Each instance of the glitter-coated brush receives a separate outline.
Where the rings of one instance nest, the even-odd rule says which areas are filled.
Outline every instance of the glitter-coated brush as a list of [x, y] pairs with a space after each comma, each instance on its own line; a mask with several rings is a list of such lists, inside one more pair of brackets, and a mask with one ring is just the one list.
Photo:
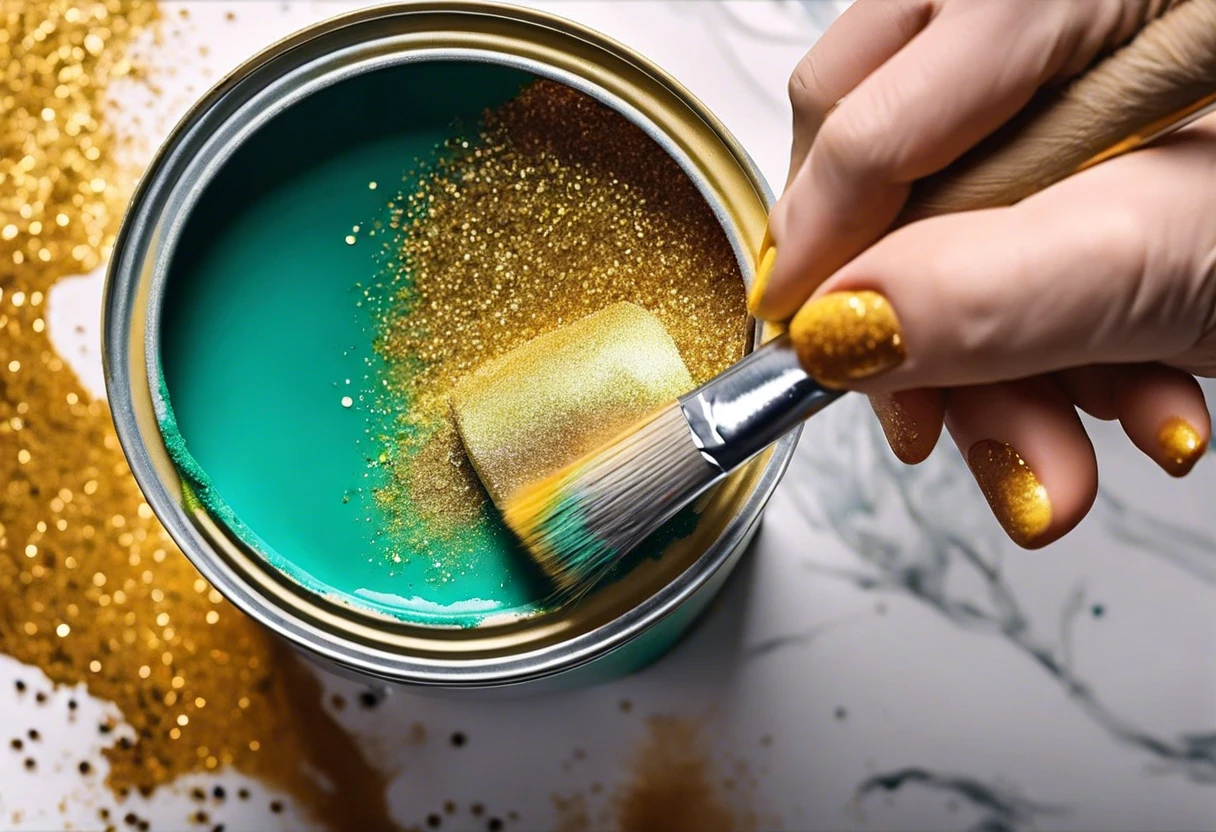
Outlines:
[[552, 579], [562, 596], [577, 597], [609, 570], [623, 556], [701, 494], [841, 394], [820, 385], [802, 367], [789, 337], [783, 336], [752, 353], [720, 375], [661, 410], [622, 437], [539, 482], [520, 489], [508, 499], [504, 512], [505, 523], [516, 533]]
[[[625, 555], [700, 495], [841, 394], [818, 383], [808, 369], [821, 378], [842, 381], [831, 366], [802, 366], [797, 345], [810, 336], [796, 319], [791, 332], [763, 346], [715, 378], [643, 421], [637, 428], [540, 481], [517, 490], [505, 501], [504, 518], [566, 599], [581, 597]], [[1129, 44], [1088, 71], [1061, 94], [1050, 91], [1009, 128], [994, 135], [942, 173], [918, 184], [899, 223], [934, 215], [1011, 204], [1085, 168], [1142, 145], [1183, 126], [1216, 107], [1216, 0], [1198, 0], [1179, 5], [1146, 27]], [[881, 319], [884, 310], [854, 300], [856, 313]], [[902, 352], [902, 343], [894, 339], [884, 348]], [[831, 320], [818, 337], [831, 339]]]

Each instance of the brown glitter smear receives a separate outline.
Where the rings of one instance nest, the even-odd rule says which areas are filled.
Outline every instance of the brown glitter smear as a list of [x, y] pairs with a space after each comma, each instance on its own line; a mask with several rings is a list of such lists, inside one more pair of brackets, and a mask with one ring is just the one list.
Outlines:
[[1010, 444], [992, 440], [983, 440], [971, 446], [967, 456], [968, 462], [983, 493], [998, 520], [1012, 539], [1021, 546], [1029, 546], [1050, 526], [1052, 515], [1052, 509], [1047, 491], [1024, 460]]
[[[449, 395], [459, 380], [490, 360], [535, 337], [624, 300], [654, 312], [670, 334], [695, 382], [706, 380], [741, 357], [748, 340], [744, 285], [729, 242], [702, 195], [665, 151], [624, 118], [585, 95], [555, 82], [535, 81], [514, 99], [488, 115], [475, 139], [449, 141], [447, 152], [412, 191], [393, 200], [391, 226], [401, 232], [395, 265], [404, 290], [381, 314], [377, 348], [390, 365], [390, 408], [397, 411], [401, 436], [387, 438], [394, 476], [379, 496], [388, 513], [409, 527], [416, 507], [424, 517], [450, 517], [449, 528], [458, 529], [470, 513], [485, 510], [486, 495], [466, 488], [468, 470], [451, 462], [450, 454], [425, 448], [431, 440], [450, 448]], [[431, 531], [413, 529], [424, 540]]]
[[105, 117], [106, 88], [113, 80], [131, 74], [130, 42], [159, 19], [156, 5], [126, 0], [85, 3], [50, 0], [3, 4], [0, 39], [5, 117], [0, 124], [0, 331], [4, 350], [0, 386], [0, 651], [42, 669], [56, 684], [85, 684], [92, 695], [115, 703], [136, 733], [104, 751], [111, 765], [107, 783], [117, 794], [144, 793], [187, 773], [233, 767], [291, 792], [328, 827], [389, 828], [382, 777], [365, 763], [354, 744], [322, 710], [320, 684], [271, 636], [224, 602], [174, 547], [145, 504], [125, 464], [104, 403], [92, 399], [49, 341], [45, 316], [46, 296], [57, 279], [95, 269], [108, 256], [133, 177], [115, 163], [115, 136]]
[[869, 399], [890, 446], [897, 457], [906, 464], [915, 464], [924, 460], [932, 451], [936, 443], [937, 432], [922, 435], [916, 423], [911, 417], [901, 399], [902, 393], [870, 395]]
[[569, 796], [551, 795], [551, 801], [555, 810], [556, 820], [555, 832], [590, 832], [593, 828], [591, 816], [585, 796], [577, 793]]
[[1163, 422], [1157, 434], [1157, 440], [1162, 452], [1161, 464], [1170, 475], [1177, 477], [1185, 476], [1206, 451], [1207, 445], [1200, 433], [1187, 421], [1176, 416]]
[[790, 335], [803, 365], [807, 371], [823, 384], [837, 387], [890, 370], [903, 362], [905, 351], [900, 323], [889, 301], [877, 292], [865, 290], [833, 292], [807, 302], [790, 321]]
[[894, 395], [873, 395], [869, 398], [874, 411], [892, 448], [900, 458], [904, 459], [908, 449], [914, 447], [919, 439], [919, 433], [903, 408]]
[[[614, 806], [619, 832], [648, 832], [661, 829], [667, 832], [729, 832], [750, 826], [750, 813], [739, 810], [724, 800], [717, 787], [720, 778], [703, 744], [698, 723], [669, 716], [652, 716], [647, 721], [648, 735], [642, 746], [637, 750], [630, 780], [615, 796]], [[735, 800], [746, 796], [736, 792]]]

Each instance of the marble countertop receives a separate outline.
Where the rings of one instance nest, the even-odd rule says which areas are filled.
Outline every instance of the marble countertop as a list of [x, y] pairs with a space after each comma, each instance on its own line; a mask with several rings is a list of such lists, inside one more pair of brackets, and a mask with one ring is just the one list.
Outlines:
[[[1103, 480], [1095, 509], [1074, 534], [1042, 551], [1022, 552], [1004, 538], [954, 447], [946, 442], [921, 467], [905, 468], [889, 453], [863, 400], [844, 400], [811, 421], [751, 551], [704, 622], [666, 658], [639, 674], [601, 686], [534, 698], [473, 700], [395, 691], [384, 697], [318, 671], [329, 709], [387, 781], [389, 810], [407, 828], [600, 830], [625, 826], [631, 799], [646, 780], [679, 770], [693, 786], [683, 799], [727, 807], [734, 821], [722, 829], [849, 830], [938, 829], [1183, 830], [1216, 828], [1216, 463], [1204, 460], [1186, 480], [1172, 481], [1132, 447], [1117, 425], [1090, 422]], [[157, 828], [296, 829], [307, 824], [290, 799], [234, 771], [192, 776], [150, 795], [117, 800], [97, 778], [80, 778], [75, 761], [112, 740], [94, 730], [97, 721], [124, 717], [83, 688], [55, 689], [38, 670], [0, 656], [0, 829], [98, 828], [103, 807], [121, 829], [128, 811]], [[785, 84], [791, 68], [843, 5], [829, 2], [567, 2], [533, 4], [590, 25], [637, 49], [670, 71], [721, 116], [775, 186], [784, 181], [789, 132]], [[118, 117], [139, 153], [156, 144], [191, 100], [224, 71], [277, 37], [353, 5], [345, 2], [162, 2], [177, 39], [147, 46], [148, 61], [163, 71], [162, 93], [145, 101], [120, 100]], [[49, 299], [49, 326], [55, 345], [97, 395], [102, 396], [98, 326], [101, 272], [60, 280]], [[9, 742], [37, 730], [40, 768], [31, 774]], [[229, 798], [196, 801], [190, 792], [219, 783]], [[190, 818], [204, 805], [208, 822]]]

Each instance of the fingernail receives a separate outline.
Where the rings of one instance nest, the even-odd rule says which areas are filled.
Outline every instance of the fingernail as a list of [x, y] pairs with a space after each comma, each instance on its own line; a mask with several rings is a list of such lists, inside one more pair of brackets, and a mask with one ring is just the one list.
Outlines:
[[1164, 455], [1159, 464], [1172, 476], [1181, 477], [1188, 473], [1206, 450], [1206, 443], [1199, 432], [1187, 421], [1177, 416], [1164, 421], [1157, 434], [1157, 441]]
[[901, 461], [907, 464], [915, 464], [923, 461], [928, 452], [922, 448], [920, 433], [915, 422], [909, 417], [906, 411], [894, 395], [870, 395], [870, 402], [892, 450]]
[[767, 286], [775, 260], [776, 249], [767, 228], [759, 251], [754, 279], [748, 295], [748, 305], [749, 311], [753, 316], [760, 317], [757, 312]]
[[790, 324], [790, 334], [804, 369], [826, 386], [840, 386], [890, 370], [902, 363], [906, 355], [900, 323], [888, 299], [877, 292], [866, 290], [853, 292], [834, 292], [808, 302], [796, 314]]
[[1049, 527], [1052, 517], [1052, 509], [1047, 491], [1024, 460], [1011, 445], [993, 440], [982, 440], [971, 447], [968, 453], [968, 463], [992, 511], [1009, 536], [1019, 545], [1029, 546]]

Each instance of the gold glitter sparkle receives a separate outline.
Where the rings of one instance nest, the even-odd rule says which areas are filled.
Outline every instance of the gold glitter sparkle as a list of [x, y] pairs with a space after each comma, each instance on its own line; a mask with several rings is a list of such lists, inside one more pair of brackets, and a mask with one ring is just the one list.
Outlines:
[[453, 410], [462, 442], [490, 497], [499, 508], [519, 488], [544, 479], [604, 443], [692, 388], [692, 381], [671, 338], [655, 317], [634, 304], [620, 303], [521, 345], [461, 380], [452, 396]]
[[920, 439], [920, 432], [916, 429], [916, 425], [894, 396], [878, 395], [870, 397], [870, 403], [887, 438], [897, 455], [903, 458], [901, 450], [914, 446]]
[[46, 295], [58, 278], [95, 269], [108, 257], [134, 175], [115, 163], [116, 139], [103, 104], [111, 81], [137, 73], [129, 49], [134, 38], [158, 25], [156, 5], [128, 0], [86, 2], [42, 1], [0, 5], [0, 60], [5, 68], [0, 141], [0, 263], [0, 336], [5, 348], [0, 403], [0, 651], [40, 668], [57, 684], [84, 684], [92, 695], [114, 702], [135, 732], [104, 751], [110, 762], [109, 785], [121, 795], [135, 789], [145, 793], [184, 774], [231, 766], [296, 794], [307, 808], [332, 825], [362, 820], [355, 828], [387, 827], [382, 781], [320, 707], [320, 687], [271, 636], [228, 606], [176, 550], [142, 498], [121, 454], [106, 406], [90, 396], [51, 344], [44, 319]]
[[[627, 120], [587, 96], [554, 82], [537, 81], [526, 86], [514, 100], [487, 114], [476, 138], [450, 141], [442, 158], [410, 193], [399, 195], [390, 206], [399, 248], [391, 251], [403, 291], [381, 314], [377, 348], [390, 367], [388, 408], [397, 408], [399, 436], [386, 437], [385, 458], [392, 471], [391, 484], [379, 494], [381, 504], [424, 539], [435, 533], [435, 519], [448, 517], [453, 531], [486, 507], [485, 493], [470, 483], [471, 467], [453, 456], [449, 397], [460, 380], [489, 361], [538, 336], [620, 302], [631, 302], [653, 313], [668, 331], [695, 382], [706, 380], [741, 357], [748, 341], [744, 285], [731, 246], [704, 198], [667, 153]], [[416, 513], [430, 517], [428, 529], [416, 528]], [[423, 450], [434, 440], [443, 450]]]
[[967, 456], [969, 465], [995, 516], [1012, 539], [1021, 546], [1030, 546], [1051, 525], [1052, 507], [1046, 489], [1016, 450], [1009, 444], [993, 440], [983, 440], [971, 446]]
[[1157, 433], [1157, 440], [1162, 452], [1161, 463], [1167, 472], [1176, 477], [1180, 477], [1187, 474], [1206, 451], [1207, 445], [1198, 431], [1188, 421], [1174, 416], [1163, 423]]
[[790, 322], [790, 335], [804, 368], [823, 384], [837, 387], [887, 371], [902, 363], [905, 352], [899, 320], [887, 299], [877, 292], [865, 290], [833, 292], [807, 302]]

